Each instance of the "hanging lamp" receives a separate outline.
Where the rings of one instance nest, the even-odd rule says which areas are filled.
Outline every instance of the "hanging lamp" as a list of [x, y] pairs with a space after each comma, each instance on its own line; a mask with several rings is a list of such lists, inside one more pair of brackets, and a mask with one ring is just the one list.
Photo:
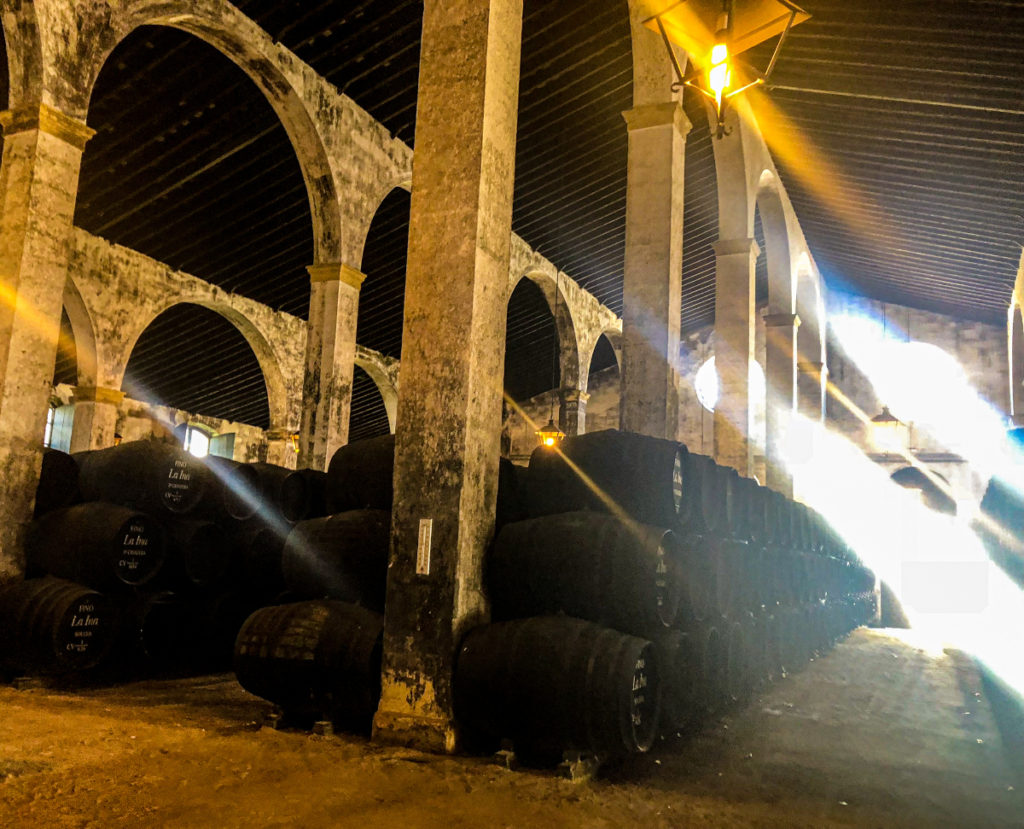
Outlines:
[[[675, 92], [684, 85], [696, 90], [714, 105], [718, 139], [727, 133], [725, 119], [729, 101], [751, 87], [767, 83], [790, 28], [811, 18], [809, 14], [789, 0], [648, 0], [640, 5], [648, 16], [643, 23], [661, 35], [677, 79], [672, 88]], [[735, 63], [736, 56], [775, 36], [779, 37], [769, 63], [763, 74], [747, 64], [741, 70]], [[673, 43], [688, 54], [689, 71], [684, 74], [673, 49]]]

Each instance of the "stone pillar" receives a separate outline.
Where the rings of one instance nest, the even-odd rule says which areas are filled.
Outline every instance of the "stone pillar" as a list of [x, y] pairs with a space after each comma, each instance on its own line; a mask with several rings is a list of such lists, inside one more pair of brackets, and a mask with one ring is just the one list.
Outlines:
[[293, 430], [283, 427], [272, 427], [265, 432], [267, 444], [267, 462], [280, 466], [292, 469], [296, 468], [297, 457], [292, 440]]
[[743, 476], [751, 475], [752, 454], [751, 431], [750, 368], [755, 359], [755, 265], [760, 249], [753, 238], [719, 240], [714, 245], [716, 256], [716, 289], [714, 343], [715, 363], [719, 381], [719, 395], [714, 414], [714, 456], [718, 463], [733, 467]]
[[815, 422], [824, 422], [825, 416], [825, 397], [827, 386], [827, 368], [822, 362], [799, 359], [797, 366], [798, 378], [798, 410], [800, 414]]
[[426, 0], [424, 7], [415, 145], [395, 467], [395, 492], [387, 592], [381, 699], [374, 725], [374, 737], [434, 751], [455, 751], [458, 741], [454, 727], [451, 676], [456, 648], [463, 632], [489, 618], [482, 586], [482, 558], [493, 534], [501, 426], [503, 369], [523, 0]]
[[360, 290], [365, 274], [345, 264], [330, 263], [310, 266], [311, 286], [300, 433], [300, 452], [298, 463], [300, 467], [325, 470], [335, 451], [347, 442], [355, 355], [358, 308]]
[[766, 333], [766, 386], [767, 392], [766, 415], [766, 484], [792, 499], [793, 491], [792, 475], [786, 462], [786, 442], [792, 416], [796, 411], [797, 399], [797, 380], [796, 363], [797, 333], [800, 321], [796, 314], [778, 313], [765, 315]]
[[675, 440], [679, 429], [679, 380], [678, 367], [681, 294], [685, 138], [691, 126], [678, 101], [641, 105], [624, 113], [628, 131], [626, 230], [623, 294], [623, 342], [620, 423], [623, 430]]
[[0, 584], [23, 574], [22, 534], [30, 519], [41, 460], [42, 444], [60, 324], [62, 297], [67, 276], [68, 252], [82, 152], [93, 132], [86, 124], [42, 104], [27, 108], [0, 112], [4, 138], [0, 183], [0, 286], [4, 295], [0, 307]]
[[74, 415], [70, 445], [70, 452], [76, 452], [104, 448], [115, 445], [115, 435], [119, 404], [124, 399], [125, 393], [118, 389], [99, 387], [76, 387], [73, 393]]
[[560, 388], [559, 393], [560, 399], [559, 426], [567, 436], [585, 434], [586, 405], [591, 395], [577, 388]]

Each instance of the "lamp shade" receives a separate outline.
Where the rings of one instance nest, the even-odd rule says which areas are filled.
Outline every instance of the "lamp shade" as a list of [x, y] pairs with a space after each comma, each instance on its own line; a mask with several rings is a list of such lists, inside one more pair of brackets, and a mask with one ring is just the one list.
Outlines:
[[[644, 0], [640, 4], [645, 26], [657, 31], [659, 18], [669, 40], [684, 49], [692, 60], [700, 66], [706, 60], [714, 43], [719, 21], [723, 10], [722, 0]], [[729, 52], [735, 56], [785, 31], [793, 14], [792, 26], [810, 19], [810, 14], [787, 0], [733, 0], [731, 33], [729, 39]]]
[[565, 434], [554, 421], [552, 416], [545, 426], [535, 432], [541, 441], [542, 445], [550, 448], [556, 446], [565, 436]]
[[871, 419], [870, 424], [872, 444], [881, 452], [900, 452], [906, 450], [909, 440], [909, 428], [891, 413], [887, 407], [883, 405], [882, 412]]

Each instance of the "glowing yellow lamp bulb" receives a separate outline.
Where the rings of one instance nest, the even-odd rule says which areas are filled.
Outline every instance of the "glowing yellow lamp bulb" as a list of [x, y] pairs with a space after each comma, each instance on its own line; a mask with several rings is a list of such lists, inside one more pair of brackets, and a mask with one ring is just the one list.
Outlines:
[[720, 43], [714, 45], [711, 52], [711, 65], [708, 75], [708, 84], [710, 89], [715, 95], [716, 100], [720, 110], [724, 91], [728, 88], [730, 81], [730, 74], [728, 62], [728, 49], [726, 44]]
[[543, 442], [545, 446], [550, 447], [555, 446], [555, 438], [550, 436], [544, 438]]

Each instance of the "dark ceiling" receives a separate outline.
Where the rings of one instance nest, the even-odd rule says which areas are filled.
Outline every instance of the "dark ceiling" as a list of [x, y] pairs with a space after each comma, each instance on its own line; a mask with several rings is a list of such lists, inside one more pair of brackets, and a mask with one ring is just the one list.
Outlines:
[[[776, 88], [757, 110], [816, 261], [832, 285], [895, 302], [995, 322], [1004, 318], [1022, 240], [1024, 16], [1020, 2], [804, 0], [813, 18], [791, 33], [773, 78]], [[305, 316], [312, 242], [308, 203], [297, 163], [281, 126], [252, 83], [213, 48], [172, 29], [148, 28], [137, 31], [116, 49], [98, 79], [88, 122], [98, 131], [84, 155], [76, 223], [88, 230], [277, 308]], [[626, 134], [620, 113], [630, 106], [632, 80], [626, 7], [624, 0], [526, 0], [514, 212], [514, 230], [618, 313], [621, 309]], [[413, 143], [422, 2], [243, 2], [239, 7], [404, 140]], [[693, 128], [687, 141], [682, 325], [688, 331], [713, 322], [717, 200], [711, 138], [698, 101], [686, 101]], [[396, 190], [384, 203], [371, 228], [362, 268], [368, 273], [360, 303], [359, 342], [399, 357], [409, 195]], [[201, 322], [160, 319], [133, 355], [130, 380], [174, 405], [212, 382], [201, 354], [187, 355], [187, 332]], [[520, 399], [549, 387], [553, 338], [550, 313], [526, 287], [510, 301], [506, 385]], [[261, 425], [266, 403], [260, 379], [239, 368], [239, 381], [202, 396], [214, 416], [230, 409]], [[381, 409], [355, 402], [352, 432], [381, 429]], [[174, 373], [146, 352], [165, 339], [180, 341]], [[767, 58], [763, 48], [749, 55], [761, 67]], [[6, 94], [6, 75], [0, 77], [0, 102]]]

